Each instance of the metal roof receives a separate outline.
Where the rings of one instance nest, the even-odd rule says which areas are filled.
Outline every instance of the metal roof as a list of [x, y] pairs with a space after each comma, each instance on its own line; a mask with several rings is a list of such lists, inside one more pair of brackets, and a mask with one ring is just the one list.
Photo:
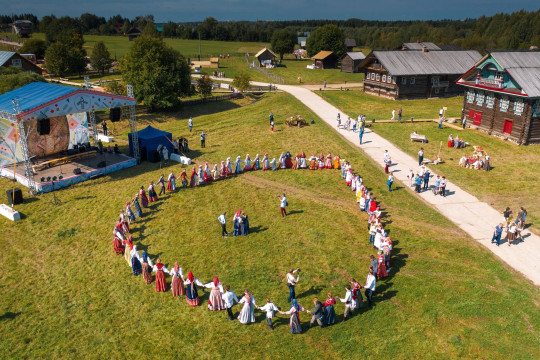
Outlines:
[[344, 45], [347, 47], [355, 47], [356, 45], [356, 40], [354, 39], [345, 39], [344, 41]]
[[17, 53], [14, 52], [4, 51], [0, 51], [0, 66], [2, 66]]
[[347, 52], [346, 55], [350, 57], [351, 57], [352, 60], [364, 60], [366, 56], [361, 52]]
[[20, 103], [21, 112], [24, 112], [73, 92], [81, 89], [78, 88], [42, 82], [34, 82], [6, 93], [0, 95], [0, 112], [4, 112], [14, 114], [12, 99], [18, 99]]
[[540, 97], [540, 52], [537, 51], [531, 52], [510, 51], [506, 52], [492, 52], [490, 55], [519, 85], [529, 97]]
[[428, 50], [434, 51], [439, 50], [441, 50], [441, 48], [432, 42], [410, 42], [406, 43], [403, 43], [402, 46], [405, 46], [407, 49], [412, 50], [422, 50], [424, 45]]
[[[389, 73], [394, 76], [415, 75], [436, 75], [463, 74], [473, 67], [482, 57], [480, 53], [474, 50], [466, 51], [430, 51], [426, 52], [420, 51], [401, 51], [373, 51], [372, 53]], [[362, 65], [362, 66], [368, 62], [367, 58]]]
[[507, 70], [507, 71], [516, 81], [521, 87], [526, 94], [530, 97], [540, 97], [540, 66], [535, 68], [515, 68]]

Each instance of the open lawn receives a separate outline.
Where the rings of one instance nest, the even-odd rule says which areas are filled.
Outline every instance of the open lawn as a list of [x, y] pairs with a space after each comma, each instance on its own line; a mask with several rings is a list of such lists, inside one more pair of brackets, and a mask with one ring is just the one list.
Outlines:
[[[154, 284], [146, 286], [141, 277], [133, 277], [123, 257], [112, 253], [112, 229], [117, 215], [139, 187], [173, 170], [178, 175], [182, 166], [170, 163], [161, 171], [158, 164], [147, 163], [57, 192], [61, 205], [51, 205], [52, 194], [26, 198], [18, 208], [25, 218], [16, 224], [0, 218], [2, 228], [0, 274], [0, 346], [3, 358], [124, 358], [133, 357], [190, 358], [352, 359], [367, 358], [429, 358], [538, 359], [540, 291], [435, 211], [404, 189], [387, 193], [384, 173], [295, 99], [285, 93], [273, 93], [248, 106], [249, 100], [213, 104], [209, 107], [187, 108], [177, 113], [140, 115], [139, 129], [149, 124], [179, 136], [188, 136], [196, 164], [217, 163], [229, 156], [264, 154], [277, 157], [282, 151], [331, 152], [349, 160], [382, 204], [386, 224], [394, 243], [391, 276], [377, 283], [374, 308], [363, 307], [350, 321], [293, 337], [288, 331], [288, 318], [278, 315], [274, 332], [266, 330], [263, 313], [257, 312], [257, 323], [247, 326], [227, 320], [225, 312], [210, 312], [205, 308], [208, 292], [202, 294], [203, 307], [190, 308], [183, 298], [173, 298], [171, 293], [155, 293]], [[204, 282], [216, 275], [239, 294], [247, 287], [260, 305], [268, 296], [280, 307], [287, 310], [285, 274], [289, 267], [302, 267], [297, 293], [299, 303], [311, 310], [314, 295], [324, 300], [328, 291], [344, 297], [344, 287], [351, 275], [364, 282], [373, 249], [368, 245], [365, 214], [361, 214], [352, 194], [336, 170], [282, 170], [275, 172], [252, 172], [194, 189], [181, 190], [163, 197], [132, 226], [135, 242], [155, 259], [158, 255], [169, 268], [178, 260], [186, 273], [189, 269]], [[221, 239], [217, 216], [227, 209], [230, 230], [232, 213], [243, 208], [249, 216], [252, 235]], [[302, 129], [284, 127], [284, 119], [298, 113], [316, 123]], [[290, 217], [279, 218], [277, 194], [287, 191]], [[129, 125], [124, 120], [115, 125], [123, 150]], [[206, 149], [198, 147], [198, 134], [202, 129], [208, 133]], [[274, 111], [277, 132], [269, 133], [268, 112]], [[193, 134], [186, 131], [188, 115], [195, 115]], [[12, 183], [0, 178], [0, 193], [8, 189]], [[343, 304], [336, 304], [337, 320], [342, 320]], [[305, 329], [310, 316], [300, 315]]]

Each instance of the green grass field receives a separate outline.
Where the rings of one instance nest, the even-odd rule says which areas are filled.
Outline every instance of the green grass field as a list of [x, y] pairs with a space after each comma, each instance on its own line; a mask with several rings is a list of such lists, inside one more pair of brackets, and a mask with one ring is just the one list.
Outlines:
[[[229, 156], [266, 153], [277, 157], [282, 151], [331, 152], [349, 160], [381, 203], [395, 248], [390, 277], [377, 283], [374, 308], [363, 307], [350, 321], [293, 337], [288, 331], [288, 318], [278, 315], [276, 331], [266, 330], [263, 313], [257, 312], [257, 323], [248, 326], [226, 320], [226, 314], [207, 311], [205, 306], [190, 308], [183, 298], [173, 298], [170, 292], [158, 294], [139, 277], [132, 277], [123, 257], [113, 254], [111, 232], [119, 212], [140, 186], [172, 170], [178, 175], [182, 166], [171, 163], [161, 171], [158, 164], [148, 163], [56, 192], [62, 205], [51, 205], [52, 194], [26, 198], [18, 208], [25, 218], [16, 224], [0, 218], [2, 230], [0, 277], [0, 346], [3, 358], [109, 358], [146, 357], [303, 359], [342, 358], [537, 359], [538, 355], [540, 291], [432, 209], [404, 189], [387, 193], [384, 173], [295, 99], [283, 93], [266, 95], [253, 104], [247, 99], [184, 109], [177, 113], [140, 115], [139, 129], [149, 124], [189, 138], [196, 164], [219, 162]], [[203, 187], [165, 195], [132, 226], [135, 243], [170, 266], [176, 261], [204, 282], [216, 275], [238, 293], [247, 287], [261, 305], [268, 296], [281, 308], [287, 308], [284, 275], [289, 267], [303, 268], [297, 291], [299, 303], [311, 309], [314, 295], [322, 299], [329, 290], [342, 297], [347, 279], [353, 276], [364, 282], [372, 250], [367, 244], [366, 215], [360, 213], [351, 191], [344, 184], [338, 171], [284, 171], [248, 173]], [[251, 235], [222, 239], [216, 217], [226, 209], [230, 218], [236, 209], [244, 209], [250, 217]], [[316, 123], [302, 129], [285, 127], [284, 120], [292, 114], [300, 114]], [[290, 217], [280, 219], [277, 195], [285, 190], [288, 195]], [[124, 150], [128, 127], [127, 121], [116, 123], [116, 131]], [[268, 124], [268, 112], [274, 111], [277, 132], [271, 135]], [[198, 131], [208, 132], [206, 149], [198, 147]], [[187, 117], [194, 114], [194, 133], [187, 133]], [[12, 183], [0, 178], [0, 193], [8, 189]], [[344, 308], [340, 302], [335, 308], [340, 322]], [[300, 318], [306, 329], [309, 317], [303, 313]], [[204, 303], [208, 298], [208, 292], [201, 296]]]

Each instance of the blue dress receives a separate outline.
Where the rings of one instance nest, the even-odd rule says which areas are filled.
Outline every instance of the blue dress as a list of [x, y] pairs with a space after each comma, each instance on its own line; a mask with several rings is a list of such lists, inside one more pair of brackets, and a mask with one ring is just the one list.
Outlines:
[[235, 218], [234, 221], [233, 237], [234, 236], [238, 236], [239, 234], [239, 223], [238, 218]]
[[335, 323], [335, 317], [336, 319], [335, 311], [333, 305], [328, 305], [324, 307], [323, 312], [323, 324], [326, 325], [330, 325]]
[[243, 235], [248, 235], [249, 233], [249, 222], [247, 214], [244, 218], [243, 223], [244, 226], [243, 231]]
[[134, 200], [135, 213], [137, 217], [142, 217], [142, 210], [137, 199]]

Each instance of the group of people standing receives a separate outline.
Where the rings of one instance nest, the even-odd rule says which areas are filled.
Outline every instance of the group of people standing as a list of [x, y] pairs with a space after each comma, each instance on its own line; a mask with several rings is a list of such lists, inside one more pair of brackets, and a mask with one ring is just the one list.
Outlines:
[[520, 209], [514, 219], [512, 215], [513, 211], [508, 206], [503, 212], [504, 221], [496, 225], [491, 242], [499, 246], [501, 241], [502, 234], [506, 229], [506, 236], [508, 247], [513, 242], [518, 239], [523, 240], [522, 232], [525, 227], [525, 221], [527, 216], [527, 212], [524, 207], [520, 207]]

